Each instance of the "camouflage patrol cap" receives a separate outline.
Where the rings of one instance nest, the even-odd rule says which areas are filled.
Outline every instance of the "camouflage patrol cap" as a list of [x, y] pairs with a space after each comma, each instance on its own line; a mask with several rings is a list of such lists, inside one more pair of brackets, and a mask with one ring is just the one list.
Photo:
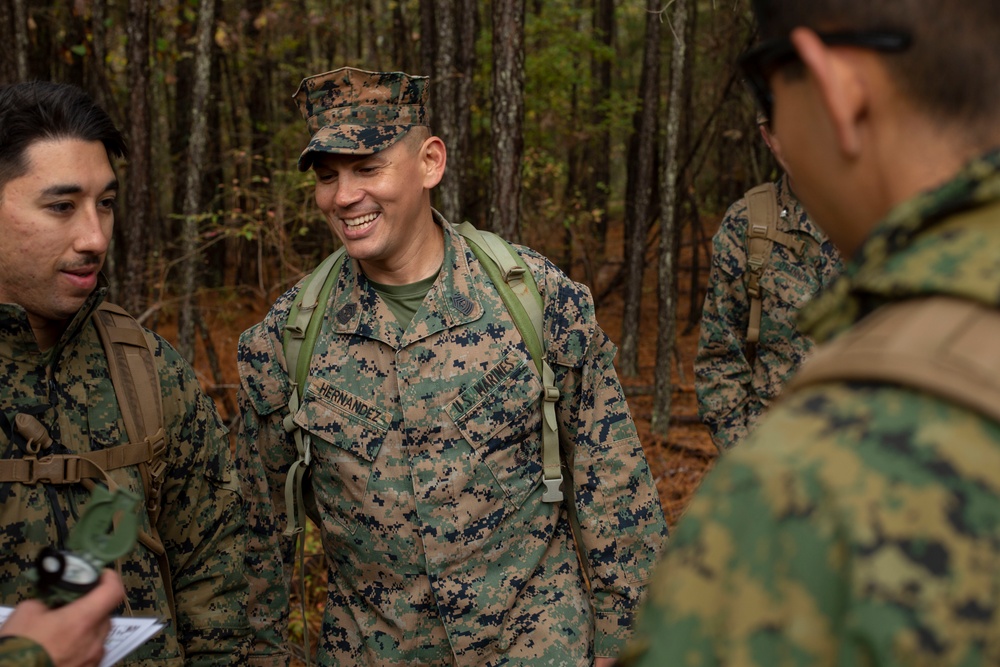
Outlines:
[[305, 78], [293, 96], [313, 138], [299, 158], [298, 167], [301, 172], [311, 168], [314, 153], [327, 153], [363, 155], [375, 153], [390, 146], [414, 126], [426, 125], [426, 107], [428, 95], [428, 77], [408, 75], [402, 72], [373, 72], [347, 67]]

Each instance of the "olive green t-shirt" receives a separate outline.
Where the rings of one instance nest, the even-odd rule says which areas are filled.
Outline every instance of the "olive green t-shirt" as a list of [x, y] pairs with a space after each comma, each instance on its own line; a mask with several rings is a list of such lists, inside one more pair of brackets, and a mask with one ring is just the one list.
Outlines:
[[436, 280], [440, 271], [439, 271], [429, 277], [411, 284], [403, 285], [385, 285], [371, 280], [367, 280], [385, 302], [396, 317], [401, 329], [406, 329], [427, 293]]

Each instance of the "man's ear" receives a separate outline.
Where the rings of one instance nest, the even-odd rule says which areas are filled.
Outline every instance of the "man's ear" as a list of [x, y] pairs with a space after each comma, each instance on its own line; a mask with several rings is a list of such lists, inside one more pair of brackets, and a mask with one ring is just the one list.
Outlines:
[[862, 74], [857, 67], [857, 61], [829, 47], [809, 28], [796, 28], [789, 36], [810, 75], [814, 78], [820, 94], [822, 103], [829, 117], [839, 147], [846, 157], [852, 158], [857, 156], [861, 149], [860, 121], [867, 115], [869, 99]]
[[445, 169], [447, 157], [447, 151], [444, 143], [438, 136], [431, 136], [423, 142], [419, 153], [424, 175], [423, 182], [424, 189], [430, 189], [436, 186], [442, 179]]

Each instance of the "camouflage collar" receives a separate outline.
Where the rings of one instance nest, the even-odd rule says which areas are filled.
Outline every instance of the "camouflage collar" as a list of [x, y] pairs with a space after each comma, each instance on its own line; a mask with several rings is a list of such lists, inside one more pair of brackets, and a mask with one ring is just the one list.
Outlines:
[[[0, 304], [0, 357], [16, 358], [28, 355], [39, 355], [39, 349], [25, 309], [18, 304]], [[71, 340], [77, 336], [95, 309], [105, 300], [108, 290], [108, 282], [104, 275], [100, 273], [97, 287], [90, 295], [79, 310], [70, 321], [56, 345], [44, 353], [45, 363], [58, 357]]]
[[795, 196], [788, 177], [785, 173], [775, 184], [776, 197], [779, 210], [779, 218], [776, 225], [777, 230], [788, 232], [804, 232], [814, 239], [820, 245], [827, 241], [827, 236], [816, 224], [811, 221], [802, 205]]
[[844, 274], [800, 313], [799, 327], [818, 341], [828, 340], [888, 301], [932, 294], [954, 294], [989, 304], [1000, 303], [1000, 267], [996, 259], [1000, 237], [1000, 157], [1000, 148], [972, 160], [950, 181], [899, 205], [880, 223], [846, 266]]
[[337, 334], [354, 333], [369, 338], [380, 340], [395, 348], [403, 347], [430, 335], [478, 319], [484, 312], [479, 293], [469, 267], [462, 239], [440, 213], [432, 209], [435, 222], [442, 228], [444, 237], [444, 259], [438, 278], [425, 297], [434, 301], [434, 308], [419, 309], [404, 335], [387, 306], [380, 305], [376, 292], [365, 278], [356, 260], [350, 259], [342, 267], [336, 288], [331, 297], [331, 312], [336, 314], [331, 330]]

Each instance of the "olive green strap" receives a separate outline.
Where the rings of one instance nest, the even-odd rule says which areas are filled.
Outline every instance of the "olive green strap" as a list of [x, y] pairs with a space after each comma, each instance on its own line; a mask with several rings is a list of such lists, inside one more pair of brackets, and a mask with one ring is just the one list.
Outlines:
[[505, 241], [494, 233], [480, 231], [467, 221], [456, 227], [465, 239], [498, 290], [522, 337], [540, 375], [544, 389], [541, 397], [543, 442], [542, 446], [544, 494], [543, 502], [560, 502], [564, 499], [561, 487], [563, 479], [559, 453], [558, 426], [555, 407], [560, 394], [555, 384], [554, 372], [547, 362], [544, 355], [543, 304], [531, 273], [513, 248]]

